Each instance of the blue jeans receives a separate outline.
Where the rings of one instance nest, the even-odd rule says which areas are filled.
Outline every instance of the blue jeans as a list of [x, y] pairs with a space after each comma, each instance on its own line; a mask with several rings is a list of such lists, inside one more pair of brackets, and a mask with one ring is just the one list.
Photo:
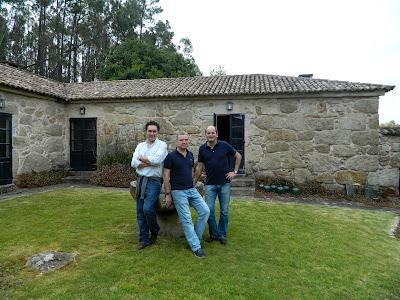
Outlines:
[[[222, 185], [205, 185], [205, 200], [210, 210], [210, 216], [208, 221], [210, 238], [215, 239], [226, 239], [228, 222], [228, 217], [230, 198], [230, 183], [226, 183]], [[219, 200], [220, 208], [220, 216], [219, 220], [218, 227], [217, 226], [215, 214], [215, 203], [217, 195]]]
[[[160, 229], [160, 228], [157, 222], [156, 211], [156, 204], [158, 200], [160, 192], [161, 187], [161, 183], [159, 181], [149, 178], [145, 189], [144, 198], [137, 197], [136, 201], [137, 207], [137, 220], [139, 228], [139, 241], [148, 244], [150, 243], [149, 236], [149, 230], [153, 235], [157, 235]], [[138, 182], [137, 187], [139, 188], [142, 182]]]
[[[208, 217], [210, 212], [208, 207], [201, 196], [198, 192], [196, 188], [192, 188], [184, 190], [172, 190], [171, 193], [175, 207], [179, 216], [180, 221], [187, 241], [192, 251], [195, 251], [201, 248], [200, 240], [204, 232]], [[190, 209], [190, 205], [194, 208], [197, 213], [197, 219], [194, 225], [193, 224]]]

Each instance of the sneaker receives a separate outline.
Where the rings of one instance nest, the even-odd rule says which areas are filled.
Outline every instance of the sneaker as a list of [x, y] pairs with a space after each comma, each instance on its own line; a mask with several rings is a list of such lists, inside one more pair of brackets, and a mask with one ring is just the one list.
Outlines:
[[224, 238], [220, 238], [219, 240], [220, 244], [225, 245], [227, 244], [227, 240]]
[[202, 248], [197, 249], [199, 250], [193, 251], [193, 253], [197, 258], [201, 259], [206, 258], [206, 256]]
[[139, 242], [136, 248], [137, 250], [141, 250], [149, 246], [151, 244], [143, 242]]
[[157, 237], [159, 235], [155, 234], [154, 235], [152, 234], [151, 233], [150, 240], [150, 244], [155, 244], [156, 243]]

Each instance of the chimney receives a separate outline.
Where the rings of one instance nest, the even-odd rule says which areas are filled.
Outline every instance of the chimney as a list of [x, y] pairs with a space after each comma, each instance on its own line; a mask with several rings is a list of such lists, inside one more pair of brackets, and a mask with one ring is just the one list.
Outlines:
[[312, 78], [313, 76], [313, 74], [299, 74], [298, 77], [307, 78]]

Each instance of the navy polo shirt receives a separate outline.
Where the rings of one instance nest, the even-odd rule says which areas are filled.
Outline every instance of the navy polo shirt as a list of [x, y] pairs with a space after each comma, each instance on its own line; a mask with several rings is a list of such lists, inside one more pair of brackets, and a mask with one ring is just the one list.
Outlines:
[[230, 172], [229, 159], [230, 156], [234, 156], [237, 151], [229, 144], [227, 142], [218, 140], [216, 144], [212, 150], [206, 143], [200, 146], [199, 150], [198, 161], [204, 163], [205, 167], [206, 175], [206, 185], [221, 185], [230, 181], [225, 177], [226, 173]]
[[184, 156], [176, 150], [168, 154], [164, 162], [164, 168], [170, 169], [170, 176], [171, 190], [183, 190], [193, 188], [193, 176], [194, 158], [192, 152], [187, 150], [186, 157]]

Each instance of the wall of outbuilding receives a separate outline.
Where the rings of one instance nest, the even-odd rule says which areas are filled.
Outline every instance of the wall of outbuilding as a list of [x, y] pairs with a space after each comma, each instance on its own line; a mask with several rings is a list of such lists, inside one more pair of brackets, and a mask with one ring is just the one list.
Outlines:
[[12, 115], [12, 153], [13, 177], [15, 178], [17, 174], [54, 169], [66, 168], [67, 154], [66, 150], [68, 146], [65, 137], [67, 129], [66, 124], [67, 124], [66, 105], [56, 101], [56, 99], [41, 97], [29, 94], [0, 91], [0, 93], [5, 102], [5, 107], [0, 111], [3, 113], [8, 113]]
[[[143, 126], [149, 120], [156, 120], [161, 124], [160, 138], [167, 142], [170, 150], [174, 149], [175, 135], [177, 131], [187, 131], [190, 135], [190, 148], [196, 156], [199, 145], [205, 142], [204, 129], [213, 123], [214, 114], [224, 114], [239, 113], [245, 115], [245, 173], [260, 176], [282, 176], [300, 183], [312, 180], [320, 183], [330, 189], [343, 189], [345, 184], [375, 185], [395, 190], [398, 194], [399, 186], [399, 141], [379, 136], [378, 95], [346, 96], [329, 95], [288, 97], [261, 97], [249, 99], [234, 97], [221, 99], [213, 98], [183, 99], [86, 101], [69, 103], [58, 102], [50, 97], [41, 97], [33, 95], [0, 91], [6, 101], [6, 105], [2, 112], [11, 113], [13, 120], [13, 175], [27, 172], [69, 167], [69, 118], [97, 118], [97, 150], [98, 156], [121, 149], [133, 151], [136, 143], [144, 139]], [[228, 100], [233, 102], [233, 110], [228, 112], [225, 105]], [[85, 115], [81, 115], [78, 110], [81, 105], [85, 106]]]

